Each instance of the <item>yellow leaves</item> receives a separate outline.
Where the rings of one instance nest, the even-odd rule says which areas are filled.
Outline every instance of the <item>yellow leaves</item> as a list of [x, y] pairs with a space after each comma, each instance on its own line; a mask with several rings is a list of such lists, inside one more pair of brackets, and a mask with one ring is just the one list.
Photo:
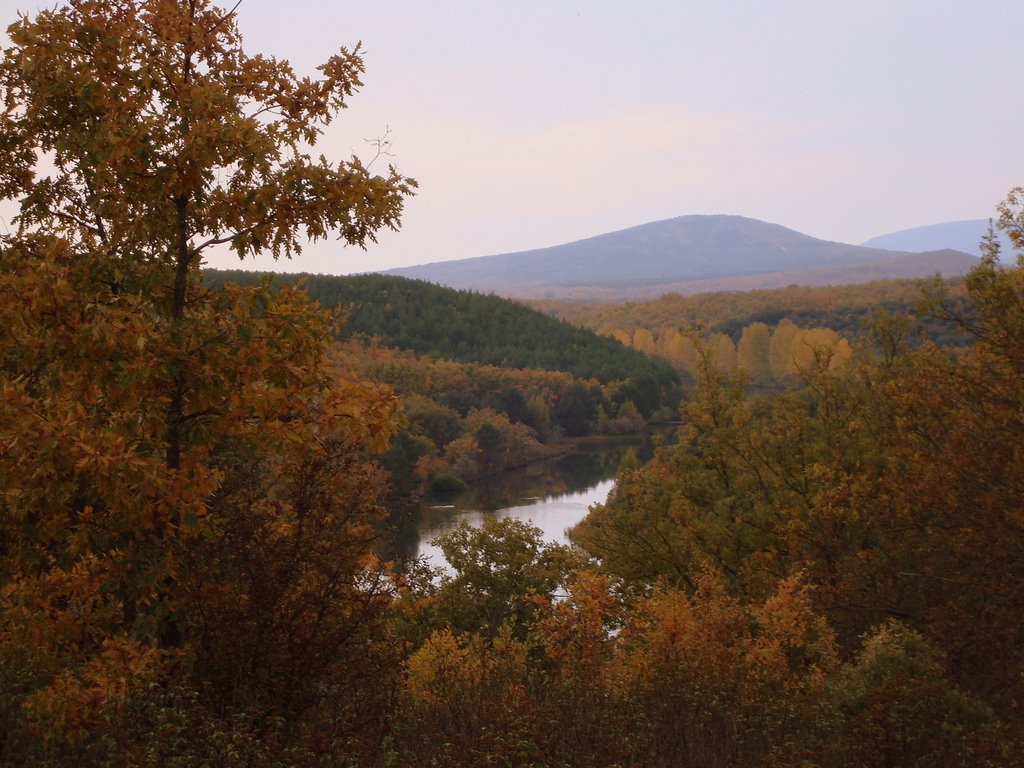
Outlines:
[[726, 594], [718, 577], [707, 572], [700, 577], [698, 589], [692, 598], [680, 590], [658, 589], [648, 599], [641, 601], [630, 615], [620, 637], [614, 672], [619, 685], [628, 690], [658, 684], [660, 679], [670, 680], [682, 677], [692, 681], [704, 681], [716, 687], [731, 688], [742, 675], [742, 658], [750, 642], [750, 631], [745, 610]]
[[447, 629], [434, 631], [410, 657], [406, 666], [407, 672], [405, 690], [415, 704], [443, 709], [456, 708], [473, 701], [501, 702], [503, 706], [510, 708], [519, 705], [523, 696], [522, 684], [526, 679], [529, 648], [527, 644], [514, 638], [510, 626], [504, 625], [489, 644], [477, 634], [458, 635]]
[[478, 659], [472, 659], [471, 653], [449, 629], [434, 632], [410, 658], [407, 664], [408, 676], [406, 685], [409, 692], [416, 700], [429, 704], [437, 704], [453, 697], [458, 690], [479, 681], [482, 672]]
[[771, 599], [744, 605], [727, 594], [720, 576], [709, 571], [699, 575], [694, 593], [660, 587], [636, 601], [614, 643], [614, 653], [607, 667], [607, 686], [615, 701], [636, 709], [684, 751], [706, 739], [725, 738], [732, 749], [752, 748], [752, 753], [763, 755], [767, 748], [760, 744], [743, 746], [745, 738], [781, 747], [794, 734], [805, 728], [806, 719], [824, 710], [826, 676], [838, 667], [832, 635], [825, 622], [812, 611], [798, 579], [787, 580]]

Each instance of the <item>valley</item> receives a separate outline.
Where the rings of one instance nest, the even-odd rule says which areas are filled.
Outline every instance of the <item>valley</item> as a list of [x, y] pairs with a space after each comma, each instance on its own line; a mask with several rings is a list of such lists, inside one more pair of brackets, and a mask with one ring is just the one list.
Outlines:
[[[356, 4], [342, 10], [370, 28], [365, 49], [329, 3], [252, 3], [220, 8], [205, 0], [70, 0], [12, 18], [0, 60], [0, 741], [0, 765], [48, 768], [594, 768], [1021, 768], [1024, 754], [1024, 188], [1004, 184], [1019, 105], [997, 75], [1010, 73], [1014, 6], [983, 14], [899, 4], [651, 4]], [[746, 216], [686, 212], [740, 208], [851, 233], [973, 212], [983, 198], [993, 216], [892, 232], [853, 246]], [[533, 248], [373, 273], [395, 249], [431, 257]], [[243, 15], [263, 41], [292, 47], [296, 62], [243, 49]], [[545, 232], [595, 234], [536, 249]], [[364, 99], [363, 80], [394, 96]], [[398, 169], [407, 147], [418, 177]]]

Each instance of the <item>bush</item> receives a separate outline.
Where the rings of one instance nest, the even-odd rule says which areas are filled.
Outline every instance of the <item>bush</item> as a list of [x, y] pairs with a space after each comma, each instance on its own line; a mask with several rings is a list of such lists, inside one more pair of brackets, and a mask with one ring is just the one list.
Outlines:
[[430, 490], [434, 493], [456, 493], [464, 491], [468, 486], [462, 479], [455, 475], [450, 473], [442, 473], [433, 478], [430, 483]]

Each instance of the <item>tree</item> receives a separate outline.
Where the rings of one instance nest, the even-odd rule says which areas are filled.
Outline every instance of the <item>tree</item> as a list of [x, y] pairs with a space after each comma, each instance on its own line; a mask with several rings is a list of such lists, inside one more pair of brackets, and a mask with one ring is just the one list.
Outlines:
[[530, 414], [527, 401], [522, 392], [511, 385], [507, 385], [499, 395], [496, 409], [506, 414], [510, 421], [529, 424]]
[[564, 431], [567, 436], [584, 436], [590, 434], [594, 424], [598, 407], [602, 404], [603, 394], [597, 385], [587, 386], [580, 382], [576, 382], [560, 396], [552, 411], [552, 418]]
[[792, 338], [790, 355], [792, 369], [799, 374], [806, 374], [816, 369], [826, 369], [839, 366], [851, 356], [849, 344], [834, 331], [828, 328], [812, 328], [798, 331]]
[[493, 474], [497, 468], [503, 465], [503, 454], [506, 447], [503, 433], [492, 422], [483, 422], [473, 433], [473, 437], [479, 449], [479, 461], [482, 473], [486, 476]]
[[994, 719], [991, 710], [959, 689], [946, 678], [940, 656], [919, 634], [895, 622], [874, 629], [866, 638], [855, 659], [846, 665], [832, 683], [832, 694], [841, 716], [836, 721], [841, 724], [828, 747], [828, 761], [838, 765], [965, 765], [982, 763], [986, 750], [993, 758], [997, 752], [997, 732], [992, 726]]
[[648, 355], [654, 354], [655, 350], [655, 343], [653, 334], [648, 328], [636, 328], [633, 334], [632, 341], [633, 347]]
[[440, 537], [437, 542], [455, 574], [442, 578], [438, 600], [439, 614], [449, 628], [464, 632], [479, 632], [491, 641], [503, 626], [508, 626], [517, 638], [522, 639], [564, 578], [571, 565], [577, 564], [572, 553], [567, 547], [543, 541], [541, 531], [531, 524], [508, 518], [487, 517], [478, 528], [464, 523]]
[[744, 327], [737, 346], [738, 363], [743, 367], [753, 383], [764, 384], [772, 380], [771, 364], [769, 359], [770, 339], [771, 334], [767, 324], [760, 322], [755, 322]]
[[[203, 290], [198, 271], [209, 248], [227, 246], [241, 257], [266, 251], [277, 257], [299, 254], [303, 241], [333, 234], [361, 247], [382, 227], [397, 228], [404, 200], [416, 184], [393, 169], [375, 176], [356, 158], [336, 164], [309, 156], [322, 131], [361, 83], [359, 47], [328, 58], [318, 79], [297, 76], [286, 62], [244, 54], [233, 16], [202, 0], [73, 0], [68, 5], [13, 23], [0, 71], [0, 196], [20, 204], [14, 232], [4, 236], [0, 253], [0, 406], [0, 614], [0, 645], [7, 660], [18, 656], [28, 708], [74, 735], [112, 695], [107, 680], [136, 680], [159, 672], [166, 660], [187, 660], [234, 703], [305, 707], [342, 662], [363, 615], [371, 615], [379, 589], [369, 553], [380, 482], [366, 454], [382, 449], [393, 430], [394, 396], [367, 383], [334, 381], [323, 364], [332, 322], [312, 312], [301, 293], [260, 288]], [[240, 643], [248, 627], [260, 627], [259, 642]]]
[[778, 381], [793, 381], [792, 349], [794, 338], [800, 329], [790, 319], [786, 318], [779, 322], [772, 334], [769, 345], [769, 360], [772, 373]]
[[728, 335], [716, 332], [711, 334], [705, 343], [706, 350], [712, 354], [716, 366], [724, 370], [732, 369], [737, 364], [737, 356], [736, 347], [732, 340]]

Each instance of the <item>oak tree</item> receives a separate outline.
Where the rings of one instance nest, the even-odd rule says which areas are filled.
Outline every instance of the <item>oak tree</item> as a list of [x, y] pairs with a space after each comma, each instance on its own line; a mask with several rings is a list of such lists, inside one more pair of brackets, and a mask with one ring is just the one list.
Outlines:
[[381, 479], [366, 455], [382, 448], [393, 429], [393, 395], [359, 381], [338, 382], [324, 363], [333, 321], [312, 311], [301, 293], [258, 287], [207, 291], [198, 279], [204, 257], [218, 245], [244, 257], [262, 252], [291, 258], [306, 241], [337, 235], [345, 244], [363, 246], [383, 227], [395, 228], [415, 183], [392, 168], [375, 175], [357, 158], [335, 163], [313, 153], [319, 137], [359, 86], [363, 66], [358, 46], [329, 57], [315, 77], [298, 76], [285, 61], [244, 52], [233, 14], [202, 0], [73, 0], [64, 6], [20, 18], [7, 29], [12, 44], [0, 62], [0, 198], [16, 202], [19, 210], [0, 246], [0, 582], [0, 670], [16, 669], [25, 706], [60, 732], [87, 733], [90, 718], [115, 698], [116, 688], [186, 661], [229, 702], [304, 706], [336, 667], [380, 590], [369, 550]]

